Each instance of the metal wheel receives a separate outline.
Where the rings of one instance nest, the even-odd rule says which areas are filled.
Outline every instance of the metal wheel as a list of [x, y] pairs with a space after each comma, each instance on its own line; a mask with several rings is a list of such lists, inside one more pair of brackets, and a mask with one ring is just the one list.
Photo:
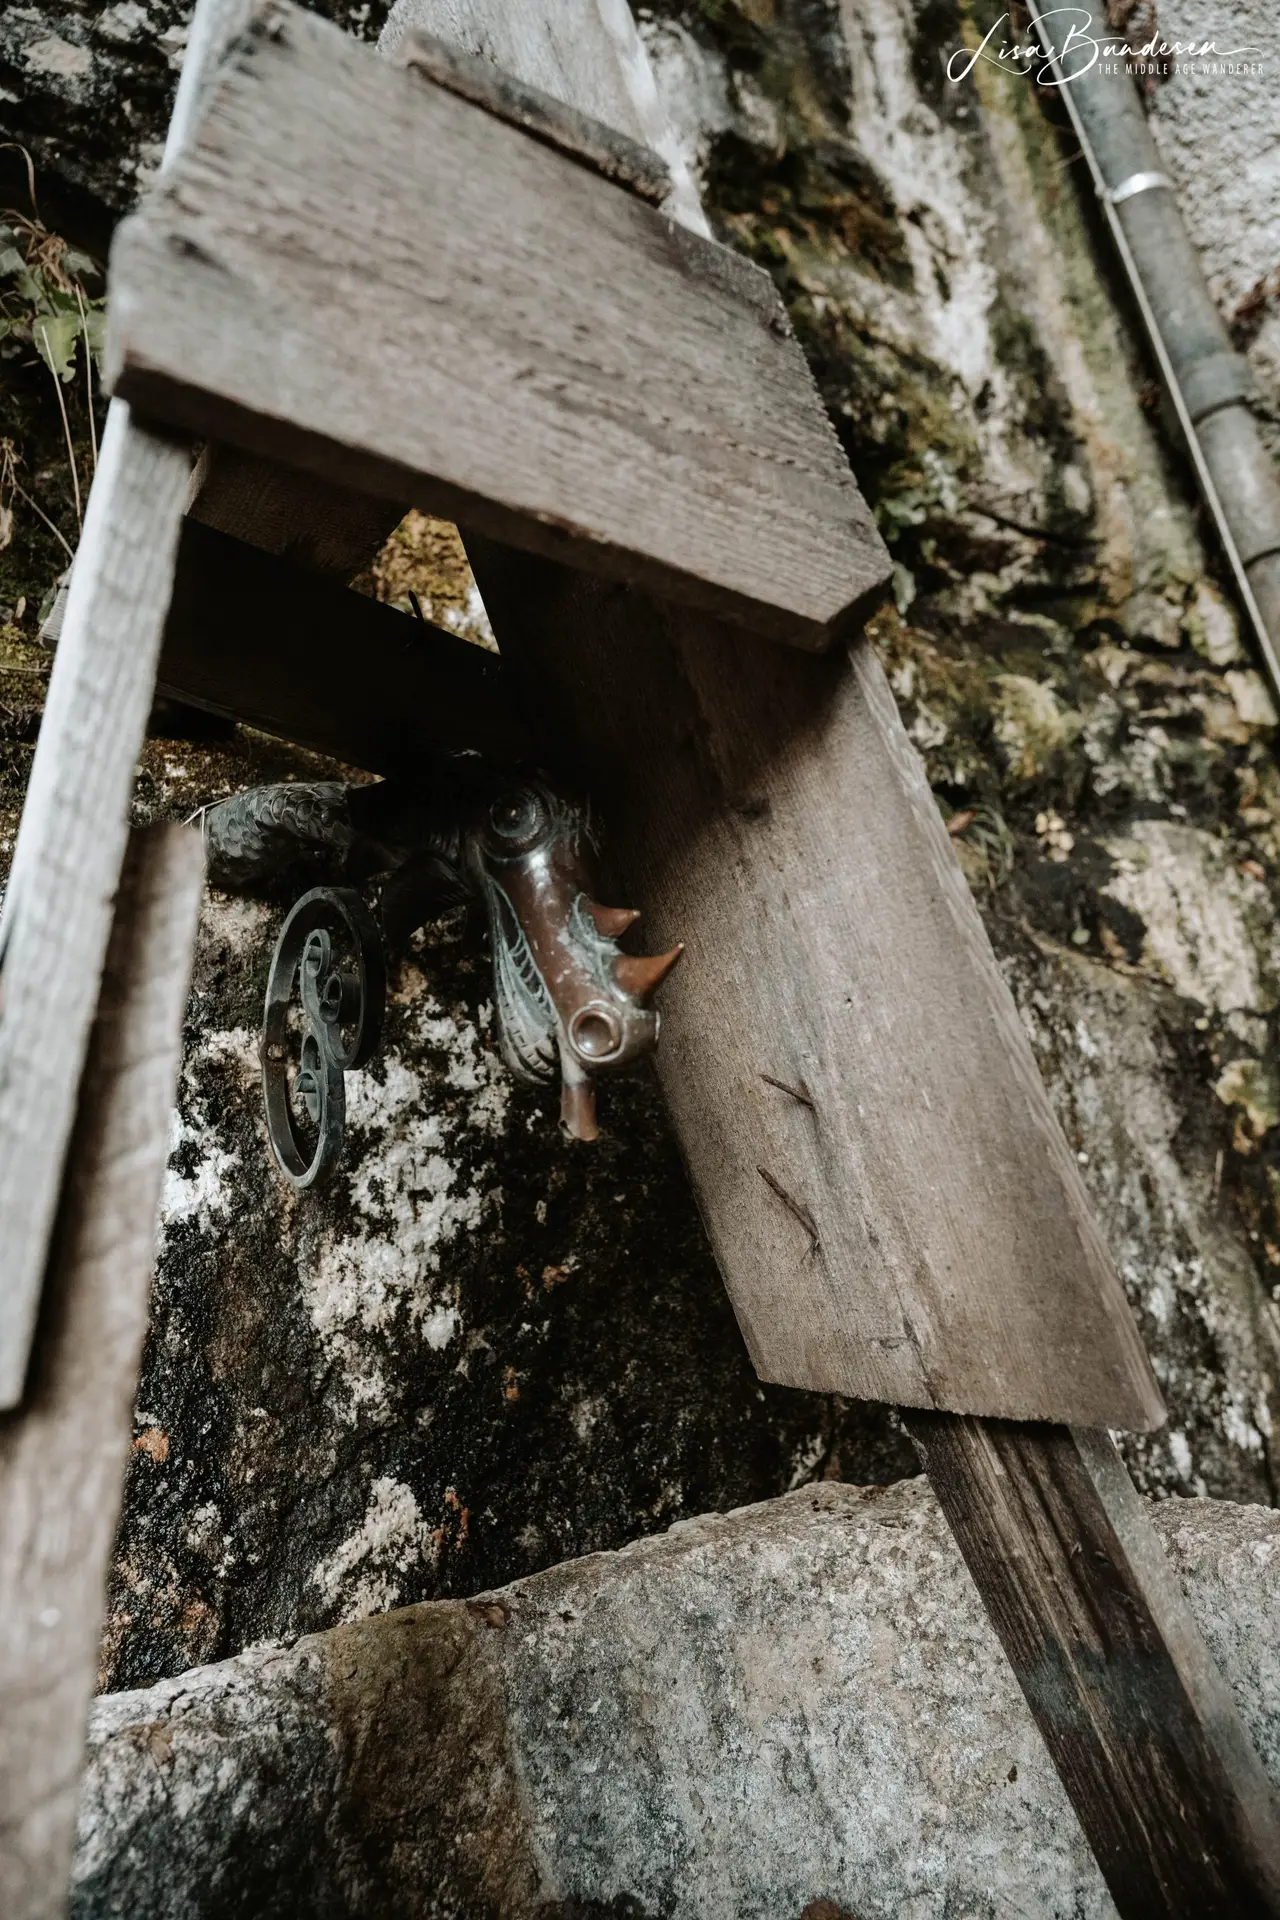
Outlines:
[[385, 1000], [385, 966], [378, 928], [360, 896], [354, 890], [317, 888], [300, 897], [283, 925], [273, 956], [267, 989], [260, 1056], [268, 1131], [273, 1154], [284, 1176], [299, 1191], [320, 1186], [332, 1176], [340, 1157], [345, 1123], [345, 1072], [368, 1063], [379, 1043]]

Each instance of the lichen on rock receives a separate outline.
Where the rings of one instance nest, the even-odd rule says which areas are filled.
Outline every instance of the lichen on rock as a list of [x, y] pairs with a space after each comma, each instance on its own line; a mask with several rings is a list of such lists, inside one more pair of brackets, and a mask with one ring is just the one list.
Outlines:
[[[1273, 895], [1280, 845], [1275, 716], [1152, 394], [1151, 374], [1062, 132], [1028, 84], [986, 73], [953, 87], [943, 57], [992, 23], [995, 1], [661, 0], [641, 16], [660, 87], [719, 233], [771, 270], [895, 563], [895, 597], [870, 628], [987, 922], [1131, 1297], [1172, 1411], [1168, 1431], [1125, 1446], [1144, 1488], [1272, 1500], [1280, 1274], [1280, 1132], [1273, 1115], [1280, 977]], [[432, 925], [397, 972], [383, 1059], [352, 1082], [349, 1156], [332, 1191], [299, 1201], [274, 1176], [266, 1150], [254, 1058], [270, 942], [288, 901], [210, 898], [201, 935], [147, 1355], [112, 1591], [104, 1674], [109, 1685], [142, 1683], [262, 1639], [425, 1597], [467, 1593], [813, 1477], [894, 1478], [913, 1458], [888, 1413], [760, 1387], [750, 1372], [651, 1081], [616, 1088], [593, 1156], [561, 1142], [544, 1104], [510, 1087], [493, 1051], [483, 937], [465, 920]], [[0, 21], [0, 128], [27, 144], [74, 216], [103, 233], [153, 165], [186, 21], [185, 4], [114, 5], [94, 15], [32, 2]], [[246, 733], [190, 739], [191, 716], [161, 716], [141, 759], [138, 817], [179, 817], [237, 787], [316, 772], [317, 761]], [[35, 610], [64, 557], [29, 516], [0, 566], [7, 621], [1, 836], [10, 838], [39, 713]], [[363, 585], [483, 639], [483, 616], [451, 529], [415, 516], [401, 527]], [[1172, 84], [1154, 108], [1206, 246], [1199, 162]], [[61, 427], [23, 393], [34, 474], [53, 473]], [[336, 10], [345, 23], [372, 33], [378, 8]], [[1265, 319], [1253, 358], [1264, 385], [1273, 319]], [[71, 539], [64, 485], [49, 493]]]

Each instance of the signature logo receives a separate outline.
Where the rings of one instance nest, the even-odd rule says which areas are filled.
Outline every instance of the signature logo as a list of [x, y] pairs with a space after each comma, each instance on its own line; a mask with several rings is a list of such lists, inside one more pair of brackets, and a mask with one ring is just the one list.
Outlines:
[[1262, 53], [1262, 48], [1251, 46], [1220, 48], [1215, 41], [1168, 41], [1155, 34], [1140, 46], [1094, 31], [1094, 15], [1081, 7], [1058, 7], [1040, 15], [1041, 40], [1011, 37], [1007, 12], [991, 27], [976, 50], [962, 47], [950, 55], [945, 72], [953, 84], [968, 78], [980, 60], [1006, 71], [1033, 77], [1038, 85], [1049, 87], [1065, 86], [1104, 62], [1110, 71], [1114, 64], [1173, 62], [1240, 62]]

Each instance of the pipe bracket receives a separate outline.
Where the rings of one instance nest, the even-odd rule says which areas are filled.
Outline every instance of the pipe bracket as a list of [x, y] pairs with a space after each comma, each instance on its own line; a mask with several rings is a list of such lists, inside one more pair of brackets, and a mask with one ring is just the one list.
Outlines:
[[1211, 413], [1230, 405], [1249, 402], [1253, 389], [1252, 376], [1247, 360], [1240, 354], [1225, 349], [1209, 355], [1180, 372], [1179, 382], [1188, 414], [1194, 425]]
[[1173, 182], [1162, 172], [1155, 170], [1147, 170], [1133, 173], [1122, 180], [1114, 187], [1102, 189], [1100, 196], [1115, 206], [1142, 193], [1158, 188], [1173, 189]]

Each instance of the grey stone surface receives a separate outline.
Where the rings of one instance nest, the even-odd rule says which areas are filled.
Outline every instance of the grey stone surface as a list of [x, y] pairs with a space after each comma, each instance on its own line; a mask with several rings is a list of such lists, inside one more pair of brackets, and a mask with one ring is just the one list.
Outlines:
[[[1271, 425], [1274, 451], [1280, 400], [1280, 129], [1275, 94], [1280, 73], [1280, 37], [1275, 12], [1261, 0], [1233, 0], [1226, 8], [1212, 0], [1171, 0], [1160, 7], [1160, 29], [1166, 40], [1215, 45], [1222, 54], [1235, 50], [1236, 59], [1194, 58], [1179, 62], [1176, 72], [1154, 89], [1150, 107], [1153, 129], [1218, 302], [1247, 349]], [[1266, 295], [1241, 327], [1241, 305], [1260, 287]]]
[[[686, 1920], [796, 1920], [815, 1899], [862, 1920], [1097, 1920], [1115, 1912], [926, 1484], [917, 1480], [878, 1490], [828, 1484], [730, 1514], [681, 1523], [663, 1536], [552, 1569], [472, 1602], [427, 1603], [100, 1701], [94, 1712], [76, 1868], [74, 1920], [209, 1920], [225, 1915], [457, 1916], [457, 1920], [595, 1914]], [[1268, 1768], [1280, 1779], [1280, 1515], [1266, 1509], [1177, 1500], [1154, 1504], [1154, 1520]]]
[[[25, 0], [9, 0], [0, 11], [0, 122], [6, 139], [20, 141], [31, 153], [42, 179], [72, 188], [81, 209], [86, 202], [117, 216], [130, 206], [158, 167], [174, 91], [186, 48], [193, 0]], [[364, 38], [377, 37], [390, 0], [320, 0], [316, 9]], [[7, 157], [3, 177], [18, 175]]]
[[[955, 89], [942, 68], [964, 25], [947, 0], [778, 0], [765, 6], [665, 0], [643, 11], [659, 80], [720, 231], [773, 270], [898, 565], [899, 604], [874, 630], [1118, 1258], [1171, 1405], [1170, 1428], [1127, 1450], [1143, 1486], [1265, 1502], [1273, 1498], [1280, 1359], [1274, 1290], [1280, 1278], [1280, 941], [1273, 884], [1280, 854], [1276, 732], [1198, 532], [1193, 496], [1143, 392], [1148, 375], [1067, 153], [1026, 85], [991, 77]], [[708, 1509], [766, 1497], [812, 1477], [897, 1478], [911, 1463], [887, 1416], [758, 1388], [729, 1313], [661, 1114], [644, 1082], [615, 1091], [600, 1153], [574, 1155], [541, 1108], [510, 1089], [490, 1046], [483, 940], [460, 923], [432, 928], [397, 982], [385, 1061], [353, 1087], [352, 1171], [328, 1197], [299, 1206], [268, 1169], [251, 1053], [268, 955], [286, 901], [210, 900], [202, 938], [155, 1299], [104, 1650], [105, 1685], [140, 1685], [278, 1633], [313, 1630], [408, 1601], [472, 1593]], [[174, 74], [160, 41], [184, 11], [32, 4], [0, 12], [0, 133], [32, 142], [43, 180], [65, 179], [109, 214], [130, 196]], [[153, 738], [145, 751], [138, 812], [182, 817], [202, 801], [312, 764], [244, 733], [230, 741]], [[18, 647], [0, 726], [0, 851], [11, 833], [35, 726], [36, 649]], [[0, 394], [0, 432], [26, 446], [25, 482], [47, 503], [63, 430], [42, 368], [24, 374], [44, 432], [38, 449]], [[1190, 116], [1183, 147], [1189, 210], [1210, 231], [1220, 162]], [[1280, 131], [1280, 93], [1266, 91], [1233, 135], [1266, 155]], [[6, 574], [18, 536], [0, 563], [27, 638], [48, 579]], [[1220, 217], [1245, 248], [1257, 208], [1237, 194]], [[74, 49], [27, 58], [44, 36]]]

